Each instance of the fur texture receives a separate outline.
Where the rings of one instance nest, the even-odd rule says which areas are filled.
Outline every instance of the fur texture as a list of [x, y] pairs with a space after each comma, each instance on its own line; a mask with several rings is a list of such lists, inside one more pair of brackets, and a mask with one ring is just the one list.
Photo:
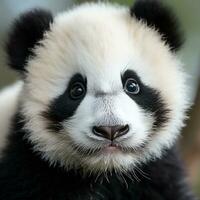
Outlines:
[[183, 42], [183, 38], [179, 28], [178, 23], [176, 16], [172, 13], [170, 9], [164, 6], [161, 1], [157, 0], [138, 0], [131, 9], [131, 15], [144, 22], [149, 26], [156, 29], [162, 35], [162, 39], [169, 45], [172, 51], [177, 51], [181, 46]]
[[[149, 14], [154, 11], [147, 1], [142, 1], [146, 15], [141, 10], [139, 1], [131, 11], [127, 8], [106, 3], [85, 4], [56, 16], [53, 20], [49, 13], [41, 10], [27, 13], [20, 18], [14, 25], [8, 45], [9, 60], [12, 67], [22, 72], [24, 76], [24, 85], [20, 95], [19, 107], [9, 135], [9, 145], [4, 151], [0, 164], [0, 199], [12, 200], [17, 199], [54, 199], [58, 200], [67, 199], [74, 200], [81, 199], [123, 199], [194, 200], [184, 180], [182, 165], [173, 149], [176, 140], [184, 123], [185, 111], [188, 107], [184, 72], [181, 63], [172, 50], [178, 49], [178, 45], [170, 39], [172, 35], [177, 36], [176, 30], [163, 29], [164, 24], [172, 24], [171, 14], [158, 3], [154, 4], [155, 12], [152, 19]], [[128, 125], [129, 131], [124, 135], [112, 141], [96, 135], [92, 131], [94, 126], [118, 126]], [[129, 92], [137, 85], [140, 89], [137, 94]], [[75, 92], [82, 94], [76, 98], [71, 94]], [[164, 15], [156, 14], [160, 8]], [[164, 41], [162, 33], [169, 37]], [[137, 182], [137, 176], [141, 176], [141, 181]], [[29, 30], [25, 36], [24, 30]], [[131, 79], [131, 84], [126, 86]], [[154, 25], [156, 29], [148, 25]]]
[[[46, 33], [45, 38], [39, 43], [43, 44], [34, 48], [35, 57], [28, 62], [26, 81], [22, 106], [22, 112], [27, 120], [26, 129], [30, 131], [29, 140], [34, 144], [35, 150], [42, 152], [43, 156], [52, 163], [58, 162], [67, 168], [74, 168], [77, 164], [87, 166], [89, 171], [115, 168], [122, 168], [126, 171], [136, 164], [156, 157], [160, 157], [163, 149], [168, 148], [173, 144], [179, 134], [180, 129], [183, 125], [184, 113], [187, 106], [187, 99], [185, 91], [185, 79], [181, 67], [181, 63], [165, 44], [157, 32], [131, 16], [127, 8], [105, 4], [86, 4], [70, 11], [59, 15], [55, 18], [50, 31]], [[49, 122], [42, 114], [51, 108], [53, 102], [65, 93], [71, 79], [76, 73], [80, 73], [87, 78], [87, 92], [73, 116], [59, 123], [63, 128], [58, 135], [47, 129]], [[152, 128], [155, 121], [155, 111], [141, 107], [138, 103], [130, 98], [124, 91], [121, 77], [127, 70], [132, 70], [141, 80], [142, 84], [154, 90], [165, 105], [164, 109], [171, 111], [166, 115], [169, 119], [165, 125], [154, 132]], [[129, 149], [138, 150], [135, 154], [129, 153], [125, 154], [117, 153], [113, 155], [107, 154], [84, 156], [78, 152], [96, 151], [109, 143], [92, 134], [91, 127], [97, 125], [115, 125], [117, 124], [129, 124], [130, 128], [129, 133], [118, 141], [119, 145]], [[97, 99], [96, 93], [106, 94]], [[140, 95], [145, 95], [145, 91], [141, 91]], [[170, 73], [170, 79], [165, 76]], [[152, 48], [157, 50], [152, 52]]]
[[17, 107], [19, 102], [18, 98], [19, 100], [20, 91], [22, 90], [23, 84], [23, 83], [19, 81], [13, 85], [3, 89], [0, 93], [0, 114], [1, 118], [0, 123], [0, 150], [1, 150], [6, 146], [7, 140], [6, 142], [6, 137], [8, 134], [11, 127], [11, 124], [12, 118], [15, 114], [17, 110]]
[[173, 148], [165, 152], [162, 158], [155, 161], [148, 162], [146, 165], [141, 166], [127, 176], [125, 174], [112, 172], [100, 175], [97, 177], [93, 175], [88, 176], [83, 174], [81, 169], [69, 170], [66, 174], [66, 170], [57, 165], [51, 166], [46, 162], [42, 161], [40, 155], [32, 151], [32, 146], [28, 141], [23, 139], [25, 133], [22, 128], [24, 119], [20, 115], [16, 115], [13, 125], [12, 133], [10, 136], [10, 145], [5, 152], [6, 156], [1, 160], [0, 171], [0, 199], [13, 200], [21, 199], [22, 200], [40, 200], [44, 199], [49, 200], [86, 200], [90, 199], [99, 200], [131, 200], [129, 199], [140, 200], [193, 200], [194, 198], [184, 179], [185, 174], [183, 173], [182, 163], [177, 155], [177, 151]]
[[35, 9], [35, 10], [30, 11], [21, 15], [18, 20], [15, 21], [15, 25], [14, 25], [9, 37], [10, 39], [6, 47], [8, 58], [9, 63], [8, 63], [13, 69], [22, 71], [21, 70], [25, 71], [25, 66], [29, 57], [34, 55], [32, 50], [37, 43], [37, 42], [43, 38], [44, 34], [45, 31], [49, 30], [50, 26], [50, 24], [53, 20], [53, 18], [50, 12], [48, 11], [43, 10], [39, 9]]

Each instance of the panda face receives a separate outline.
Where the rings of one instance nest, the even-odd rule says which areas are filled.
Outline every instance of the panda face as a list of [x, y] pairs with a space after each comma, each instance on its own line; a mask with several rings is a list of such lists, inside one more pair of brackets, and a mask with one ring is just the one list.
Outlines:
[[186, 106], [184, 75], [180, 68], [180, 62], [164, 43], [158, 33], [141, 22], [131, 17], [127, 9], [110, 5], [98, 4], [87, 4], [56, 17], [49, 32], [46, 33], [45, 37], [34, 50], [35, 56], [28, 61], [22, 103], [22, 113], [25, 117], [26, 121], [25, 129], [29, 132], [28, 139], [34, 146], [35, 150], [40, 152], [43, 158], [53, 163], [58, 163], [67, 168], [82, 167], [90, 172], [95, 171], [116, 170], [127, 171], [134, 168], [134, 166], [155, 157], [159, 157], [164, 149], [171, 147], [178, 135], [180, 129], [183, 125], [184, 113]]

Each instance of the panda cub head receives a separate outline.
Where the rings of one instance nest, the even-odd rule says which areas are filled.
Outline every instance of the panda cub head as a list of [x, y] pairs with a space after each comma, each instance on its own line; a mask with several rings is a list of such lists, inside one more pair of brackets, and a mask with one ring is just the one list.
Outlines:
[[131, 9], [117, 5], [106, 3], [85, 4], [54, 17], [47, 11], [38, 9], [25, 13], [16, 21], [10, 34], [10, 39], [7, 45], [7, 50], [10, 66], [21, 72], [24, 79], [24, 85], [21, 97], [21, 113], [25, 120], [24, 129], [27, 133], [26, 138], [33, 145], [33, 150], [39, 152], [42, 158], [53, 164], [57, 163], [68, 169], [75, 168], [83, 168], [89, 172], [100, 172], [113, 170], [125, 172], [134, 169], [137, 165], [161, 156], [163, 150], [171, 147], [175, 141], [183, 124], [185, 110], [187, 106], [185, 80], [181, 64], [175, 55], [181, 44], [181, 40], [176, 25], [176, 21], [173, 15], [157, 1], [142, 1], [136, 2]]

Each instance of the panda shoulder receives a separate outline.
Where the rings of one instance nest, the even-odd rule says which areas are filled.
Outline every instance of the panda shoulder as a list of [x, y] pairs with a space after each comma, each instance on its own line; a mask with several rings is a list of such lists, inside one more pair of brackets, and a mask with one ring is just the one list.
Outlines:
[[0, 116], [2, 116], [0, 122], [0, 150], [5, 146], [6, 142], [6, 135], [8, 134], [11, 122], [11, 119], [12, 117], [15, 113], [16, 112], [18, 103], [19, 95], [23, 85], [23, 83], [22, 81], [18, 81], [12, 85], [7, 87], [0, 91]]

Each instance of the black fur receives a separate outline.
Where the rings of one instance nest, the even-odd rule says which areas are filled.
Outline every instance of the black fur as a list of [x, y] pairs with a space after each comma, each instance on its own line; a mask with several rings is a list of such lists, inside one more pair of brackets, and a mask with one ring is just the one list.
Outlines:
[[152, 129], [157, 129], [163, 126], [168, 122], [169, 118], [168, 118], [170, 111], [171, 110], [167, 108], [167, 105], [162, 98], [160, 92], [146, 85], [142, 82], [140, 78], [135, 72], [131, 70], [126, 70], [122, 76], [122, 81], [123, 85], [124, 85], [127, 79], [130, 78], [134, 78], [138, 83], [140, 87], [140, 91], [138, 94], [134, 95], [127, 93], [135, 102], [148, 112], [152, 113], [155, 119], [154, 122]]
[[138, 20], [141, 20], [147, 23], [148, 26], [156, 28], [158, 31], [162, 36], [163, 40], [167, 42], [170, 47], [172, 51], [177, 51], [181, 46], [183, 42], [182, 34], [179, 32], [181, 32], [179, 28], [177, 20], [174, 14], [175, 13], [172, 13], [170, 9], [164, 6], [161, 1], [157, 0], [137, 0], [134, 5], [131, 9], [131, 16], [135, 16]]
[[77, 82], [81, 82], [87, 89], [87, 80], [80, 74], [75, 74], [71, 79], [69, 82], [69, 83], [65, 92], [54, 100], [51, 103], [49, 107], [48, 111], [43, 112], [41, 115], [49, 122], [47, 127], [49, 130], [58, 131], [62, 129], [61, 121], [62, 122], [68, 119], [73, 116], [76, 110], [83, 99], [85, 95], [80, 99], [72, 99], [70, 96], [70, 92], [71, 86]]
[[6, 47], [9, 63], [8, 63], [13, 69], [21, 71], [25, 71], [25, 66], [29, 57], [34, 55], [33, 54], [32, 49], [43, 37], [45, 32], [49, 30], [50, 26], [50, 22], [51, 24], [53, 22], [53, 18], [50, 12], [45, 10], [40, 9], [37, 9], [30, 11], [23, 14], [16, 20], [11, 31], [10, 32], [9, 36], [9, 40], [7, 43]]
[[9, 139], [10, 143], [4, 152], [3, 157], [0, 161], [0, 199], [3, 200], [87, 200], [91, 199], [100, 200], [154, 200], [195, 200], [184, 180], [184, 174], [181, 161], [178, 157], [175, 148], [166, 152], [162, 159], [150, 162], [145, 166], [141, 166], [141, 170], [147, 174], [143, 175], [139, 170], [136, 174], [140, 181], [134, 181], [127, 177], [122, 178], [118, 178], [114, 172], [108, 175], [109, 183], [103, 175], [96, 180], [96, 177], [92, 175], [88, 176], [82, 176], [81, 170], [76, 170], [67, 171], [59, 167], [58, 165], [50, 167], [48, 163], [40, 158], [40, 155], [33, 151], [31, 144], [23, 138], [27, 133], [22, 130], [24, 121], [22, 116], [18, 115], [15, 118], [12, 131]]

